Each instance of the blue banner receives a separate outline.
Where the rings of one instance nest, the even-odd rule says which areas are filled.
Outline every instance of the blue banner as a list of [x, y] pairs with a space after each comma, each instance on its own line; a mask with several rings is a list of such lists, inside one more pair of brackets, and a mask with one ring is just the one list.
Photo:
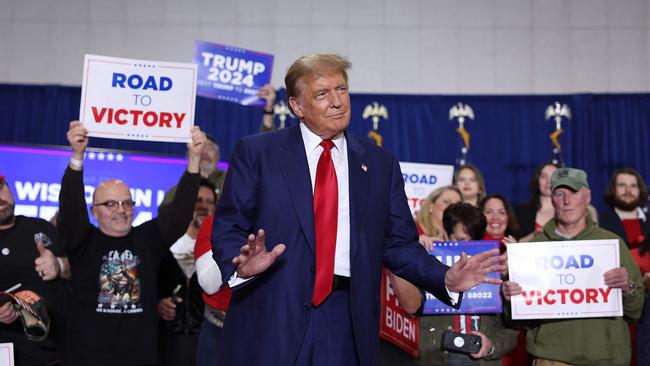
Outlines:
[[238, 103], [243, 105], [264, 106], [266, 101], [256, 95], [261, 87], [270, 82], [273, 62], [273, 55], [261, 53], [234, 47], [200, 41], [196, 41], [194, 61], [198, 66], [197, 91], [198, 95], [210, 98]]
[[[177, 183], [187, 164], [184, 158], [156, 155], [134, 154], [125, 152], [93, 149], [89, 148], [86, 153], [83, 170], [84, 170], [85, 197], [88, 205], [92, 204], [92, 196], [96, 186], [107, 179], [114, 178], [122, 180], [130, 187], [135, 206], [133, 226], [136, 226], [157, 216], [157, 209], [168, 189]], [[70, 149], [5, 145], [0, 145], [0, 161], [8, 163], [0, 166], [0, 175], [4, 175], [13, 193], [16, 203], [15, 214], [42, 218], [48, 220], [57, 212], [61, 178], [68, 164], [72, 153]], [[225, 169], [228, 165], [219, 163], [219, 167]], [[90, 215], [91, 222], [96, 225], [94, 218]]]
[[[423, 310], [423, 315], [460, 314], [502, 313], [502, 303], [500, 295], [500, 286], [489, 284], [481, 284], [463, 293], [463, 298], [461, 304], [459, 311], [449, 307], [427, 292], [425, 294], [426, 298]], [[428, 253], [434, 256], [443, 263], [450, 266], [460, 259], [461, 252], [465, 252], [469, 256], [499, 247], [498, 241], [473, 241], [471, 242], [438, 242], [434, 243], [434, 249]], [[490, 273], [488, 276], [499, 279], [500, 273]]]

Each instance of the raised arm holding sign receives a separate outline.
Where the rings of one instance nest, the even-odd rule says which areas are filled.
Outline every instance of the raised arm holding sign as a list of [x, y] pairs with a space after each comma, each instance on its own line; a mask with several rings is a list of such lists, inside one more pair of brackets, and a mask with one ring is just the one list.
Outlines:
[[[184, 234], [192, 218], [200, 182], [199, 165], [206, 138], [198, 126], [194, 126], [182, 139], [189, 140], [187, 168], [179, 181], [175, 195], [170, 203], [160, 208], [157, 217], [138, 226], [133, 226], [134, 201], [128, 185], [119, 179], [108, 179], [98, 185], [92, 195], [90, 211], [100, 224], [96, 227], [89, 222], [83, 171], [83, 157], [89, 141], [89, 131], [78, 121], [72, 121], [67, 135], [73, 154], [62, 179], [60, 195], [59, 228], [63, 241], [67, 246], [73, 274], [71, 283], [72, 293], [70, 313], [76, 315], [68, 318], [67, 327], [71, 336], [67, 339], [68, 365], [86, 365], [96, 363], [97, 355], [108, 349], [114, 350], [101, 356], [104, 363], [115, 365], [124, 363], [124, 355], [128, 354], [129, 362], [140, 364], [158, 364], [157, 334], [158, 318], [156, 309], [159, 265], [171, 245]], [[99, 326], [103, 332], [95, 332]]]

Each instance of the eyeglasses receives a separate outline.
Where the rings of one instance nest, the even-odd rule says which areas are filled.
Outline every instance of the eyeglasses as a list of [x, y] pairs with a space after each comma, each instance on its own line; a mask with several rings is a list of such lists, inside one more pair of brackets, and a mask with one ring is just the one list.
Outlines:
[[94, 206], [105, 206], [108, 210], [113, 211], [117, 211], [120, 206], [126, 211], [127, 210], [131, 210], [133, 209], [135, 204], [133, 200], [130, 199], [122, 201], [110, 200], [105, 201], [105, 202], [94, 204]]

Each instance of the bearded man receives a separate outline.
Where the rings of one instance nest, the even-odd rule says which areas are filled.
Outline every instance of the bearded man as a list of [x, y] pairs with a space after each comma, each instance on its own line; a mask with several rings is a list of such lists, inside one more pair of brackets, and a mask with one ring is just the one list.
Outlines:
[[612, 231], [625, 240], [628, 248], [633, 249], [638, 247], [650, 235], [650, 222], [647, 218], [647, 213], [642, 209], [647, 205], [648, 195], [648, 189], [641, 175], [635, 170], [628, 167], [624, 167], [615, 171], [610, 180], [607, 191], [604, 195], [604, 199], [609, 207], [600, 214], [600, 226], [607, 230]]

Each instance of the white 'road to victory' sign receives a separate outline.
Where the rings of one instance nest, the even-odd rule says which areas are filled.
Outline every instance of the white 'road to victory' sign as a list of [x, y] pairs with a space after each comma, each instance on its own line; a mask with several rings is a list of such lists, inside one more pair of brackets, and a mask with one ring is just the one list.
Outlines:
[[620, 267], [619, 244], [617, 240], [585, 240], [583, 241], [571, 241], [516, 243], [507, 245], [509, 274], [510, 280], [519, 283], [523, 290], [523, 294], [512, 297], [511, 301], [512, 311], [512, 319], [548, 319], [623, 316], [621, 290], [609, 288], [604, 282], [603, 274], [608, 270]]
[[190, 141], [191, 129], [194, 123], [197, 66], [193, 64], [138, 60], [91, 55], [85, 55], [80, 112], [80, 121], [89, 131], [89, 135], [95, 137], [153, 141], [184, 142]]

